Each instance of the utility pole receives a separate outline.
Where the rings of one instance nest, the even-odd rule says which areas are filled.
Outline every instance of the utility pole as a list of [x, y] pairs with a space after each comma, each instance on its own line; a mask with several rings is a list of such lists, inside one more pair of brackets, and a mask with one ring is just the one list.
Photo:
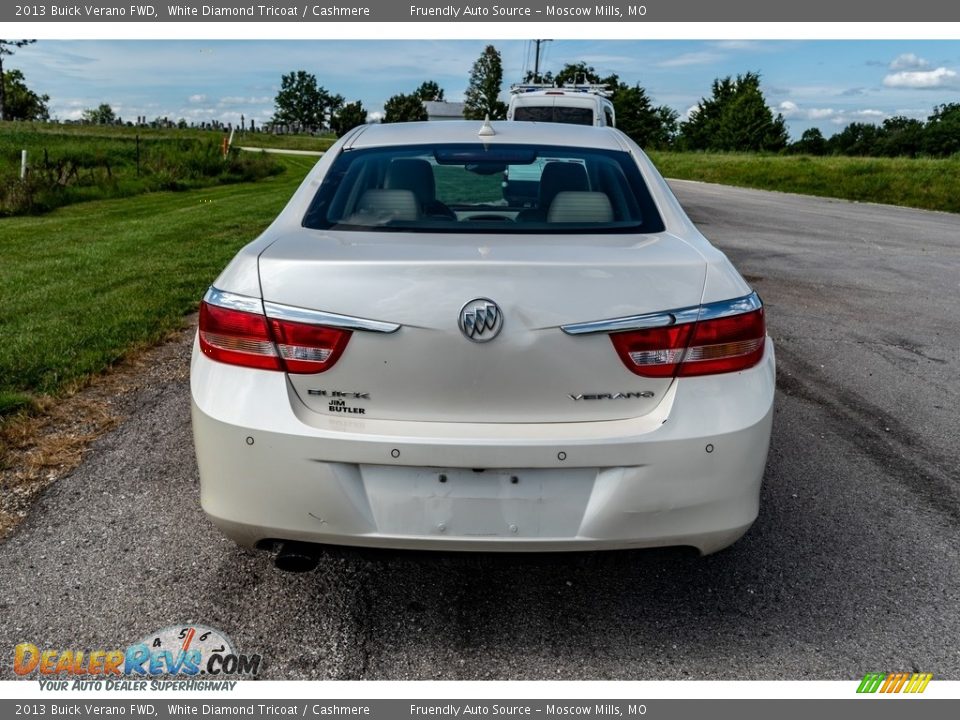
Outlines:
[[540, 52], [541, 44], [552, 41], [548, 39], [535, 39], [535, 64], [533, 82], [538, 84], [540, 81], [539, 67], [540, 59]]

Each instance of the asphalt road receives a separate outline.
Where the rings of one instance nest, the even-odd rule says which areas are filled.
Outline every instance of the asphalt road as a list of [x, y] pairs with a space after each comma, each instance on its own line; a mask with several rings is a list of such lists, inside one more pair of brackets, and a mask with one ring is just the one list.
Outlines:
[[[960, 216], [677, 182], [678, 196], [708, 237], [725, 250], [764, 298], [778, 355], [779, 375], [775, 425], [759, 520], [747, 536], [729, 550], [706, 558], [675, 550], [556, 556], [456, 555], [345, 552], [325, 557], [316, 573], [297, 576], [275, 570], [268, 555], [240, 550], [218, 536], [199, 510], [197, 478], [191, 442], [186, 367], [190, 347], [183, 341], [132, 406], [130, 419], [100, 440], [80, 469], [51, 488], [22, 527], [0, 547], [0, 649], [26, 641], [49, 648], [121, 648], [157, 628], [194, 621], [224, 630], [241, 652], [262, 654], [264, 678], [280, 679], [852, 679], [870, 671], [914, 670], [960, 680], [960, 383]], [[10, 661], [3, 661], [0, 676], [11, 677]]]

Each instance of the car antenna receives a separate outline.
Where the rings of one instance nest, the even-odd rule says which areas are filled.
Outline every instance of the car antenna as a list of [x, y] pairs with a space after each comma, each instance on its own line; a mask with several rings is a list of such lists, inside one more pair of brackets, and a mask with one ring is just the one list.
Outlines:
[[487, 114], [481, 127], [478, 133], [478, 136], [483, 137], [492, 136], [496, 135], [495, 131], [490, 123], [489, 114]]

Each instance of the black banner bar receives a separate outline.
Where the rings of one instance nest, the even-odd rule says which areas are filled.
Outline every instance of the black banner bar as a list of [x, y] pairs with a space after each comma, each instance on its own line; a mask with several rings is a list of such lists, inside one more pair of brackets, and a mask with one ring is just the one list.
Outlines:
[[747, 700], [739, 699], [709, 700], [514, 700], [460, 700], [438, 699], [340, 700], [320, 699], [223, 701], [215, 699], [195, 700], [144, 698], [101, 700], [78, 697], [52, 700], [0, 701], [0, 716], [11, 718], [28, 716], [48, 718], [56, 717], [87, 718], [107, 715], [162, 720], [187, 717], [264, 718], [361, 718], [365, 720], [476, 720], [480, 718], [507, 720], [594, 718], [601, 720], [668, 720], [692, 718], [718, 720], [808, 720], [820, 717], [842, 717], [848, 720], [900, 720], [907, 715], [913, 720], [937, 720], [958, 715], [960, 701], [952, 700], [867, 698], [843, 700]]
[[618, 23], [661, 22], [952, 22], [960, 20], [960, 3], [945, 3], [940, 0], [914, 0], [909, 3], [881, 0], [838, 3], [834, 0], [809, 0], [805, 2], [777, 3], [766, 0], [641, 0], [634, 2], [589, 3], [578, 0], [555, 2], [526, 2], [478, 0], [471, 2], [432, 2], [393, 0], [254, 0], [229, 0], [162, 2], [151, 0], [141, 3], [112, 0], [83, 0], [79, 2], [40, 0], [29, 3], [3, 3], [0, 9], [0, 22], [365, 22], [595, 22]]

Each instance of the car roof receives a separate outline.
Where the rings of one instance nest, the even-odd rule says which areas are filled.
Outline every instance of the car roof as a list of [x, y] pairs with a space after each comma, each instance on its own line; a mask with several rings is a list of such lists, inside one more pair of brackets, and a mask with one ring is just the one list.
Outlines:
[[561, 123], [514, 121], [499, 121], [490, 123], [495, 135], [482, 136], [478, 135], [484, 121], [466, 121], [429, 121], [405, 123], [370, 124], [349, 144], [351, 148], [379, 147], [397, 145], [414, 145], [482, 142], [486, 144], [531, 144], [615, 150], [625, 150], [613, 128], [585, 126]]

